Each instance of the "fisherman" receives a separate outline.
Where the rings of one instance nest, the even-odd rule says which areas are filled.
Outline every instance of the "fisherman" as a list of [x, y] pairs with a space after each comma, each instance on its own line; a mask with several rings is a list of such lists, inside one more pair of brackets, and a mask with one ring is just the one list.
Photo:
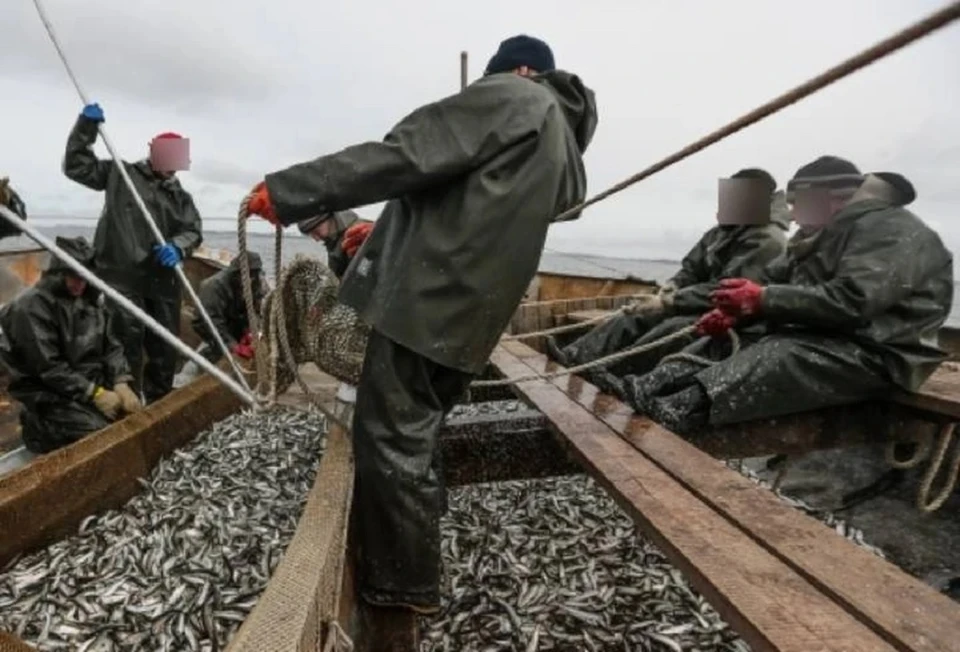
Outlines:
[[[120, 416], [141, 410], [141, 403], [129, 384], [132, 378], [121, 344], [114, 336], [110, 327], [111, 315], [104, 307], [98, 291], [57, 258], [53, 258], [37, 283], [20, 294], [0, 311], [0, 358], [11, 377], [9, 394], [22, 404], [20, 422], [24, 444], [32, 453], [45, 453], [69, 444], [105, 427]], [[94, 252], [86, 239], [57, 237], [56, 244], [88, 269], [93, 264]]]
[[549, 225], [585, 197], [586, 178], [582, 157], [598, 123], [593, 94], [575, 75], [555, 68], [553, 53], [545, 42], [522, 34], [503, 41], [481, 78], [458, 93], [418, 109], [398, 123], [381, 142], [367, 142], [269, 175], [251, 191], [250, 211], [275, 223], [288, 224], [321, 213], [387, 200], [386, 206], [348, 268], [339, 297], [372, 326], [357, 395], [353, 432], [357, 471], [356, 487], [359, 591], [376, 623], [394, 623], [372, 633], [372, 649], [414, 649], [417, 613], [436, 613], [440, 604], [440, 518], [446, 504], [436, 440], [445, 415], [484, 367], [537, 269]]
[[301, 233], [323, 243], [328, 253], [327, 265], [338, 279], [342, 279], [350, 261], [373, 226], [371, 221], [362, 219], [352, 210], [328, 212], [299, 221], [298, 226]]
[[749, 345], [729, 357], [704, 368], [688, 360], [668, 361], [644, 376], [625, 378], [627, 399], [637, 408], [678, 433], [690, 433], [708, 425], [715, 426], [852, 403], [883, 395], [893, 389], [915, 391], [947, 356], [937, 345], [937, 333], [951, 309], [953, 290], [953, 260], [937, 233], [904, 208], [917, 194], [903, 176], [885, 172], [864, 177], [850, 161], [826, 155], [800, 168], [790, 184], [794, 196], [793, 217], [803, 229], [815, 233], [815, 241], [784, 264], [771, 265], [759, 283], [744, 278], [726, 279], [711, 297], [716, 308], [699, 321], [700, 332], [722, 339], [734, 326], [760, 330]]
[[[710, 295], [721, 278], [739, 277], [757, 279], [765, 266], [784, 252], [787, 228], [785, 194], [776, 191], [776, 181], [767, 171], [757, 168], [747, 168], [737, 172], [729, 179], [720, 179], [717, 224], [707, 231], [683, 259], [680, 270], [661, 288], [658, 294], [640, 298], [622, 314], [600, 325], [561, 349], [552, 337], [547, 338], [548, 353], [552, 359], [567, 367], [584, 364], [644, 343], [660, 339], [690, 325], [711, 308]], [[673, 348], [666, 346], [626, 358], [610, 365], [586, 370], [583, 375], [603, 390], [613, 392], [617, 382], [616, 377], [649, 372], [661, 357], [690, 343], [689, 339], [675, 341]]]
[[[25, 204], [15, 190], [10, 186], [8, 177], [0, 177], [0, 204], [11, 211], [23, 220], [27, 220], [27, 214]], [[6, 219], [0, 218], [0, 239], [12, 236], [19, 236], [21, 233], [20, 229]]]
[[[127, 172], [166, 241], [158, 243], [118, 169], [112, 161], [98, 159], [92, 149], [105, 116], [98, 104], [84, 106], [69, 136], [62, 168], [67, 177], [93, 190], [105, 191], [105, 201], [93, 243], [98, 272], [107, 283], [175, 335], [179, 335], [181, 290], [174, 268], [202, 243], [202, 222], [191, 195], [180, 185], [175, 171], [189, 169], [189, 140], [175, 133], [161, 133], [150, 142], [148, 159], [132, 163], [123, 163]], [[171, 391], [178, 358], [176, 350], [119, 306], [113, 306], [115, 326], [135, 378], [134, 386], [149, 404]]]
[[[243, 292], [241, 255], [231, 261], [230, 265], [202, 282], [198, 294], [201, 303], [231, 354], [243, 360], [253, 359], [253, 336], [250, 330], [250, 322]], [[194, 330], [203, 341], [196, 351], [212, 363], [217, 363], [222, 357], [221, 349], [201, 316], [196, 314], [191, 324]], [[253, 252], [247, 252], [254, 305], [259, 310], [267, 289], [261, 257]], [[201, 374], [200, 366], [190, 359], [174, 380], [174, 387], [182, 387]]]

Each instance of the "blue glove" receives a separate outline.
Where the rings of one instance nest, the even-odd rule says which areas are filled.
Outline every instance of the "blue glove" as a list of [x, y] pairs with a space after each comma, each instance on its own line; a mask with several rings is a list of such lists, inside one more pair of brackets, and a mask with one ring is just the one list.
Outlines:
[[86, 118], [95, 122], [100, 123], [105, 121], [104, 113], [98, 103], [87, 104], [83, 109], [82, 115]]
[[156, 259], [162, 266], [169, 268], [176, 267], [178, 263], [182, 260], [182, 255], [178, 247], [170, 243], [166, 243], [162, 245], [155, 245], [153, 249]]

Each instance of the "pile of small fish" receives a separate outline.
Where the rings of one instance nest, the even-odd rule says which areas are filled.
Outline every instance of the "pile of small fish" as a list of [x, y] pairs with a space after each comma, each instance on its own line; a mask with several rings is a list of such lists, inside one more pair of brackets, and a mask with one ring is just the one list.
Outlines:
[[75, 535], [15, 562], [0, 574], [0, 630], [10, 631], [42, 650], [66, 649], [93, 652], [129, 650], [221, 650], [257, 601], [293, 535], [323, 449], [326, 424], [321, 414], [277, 409], [266, 413], [240, 413], [216, 424], [191, 444], [163, 460], [143, 483], [143, 491], [121, 509], [86, 518]]
[[741, 651], [749, 649], [654, 545], [639, 535], [633, 524], [606, 493], [588, 477], [572, 476], [532, 482], [517, 481], [461, 487], [450, 492], [450, 510], [442, 522], [445, 601], [440, 615], [422, 622], [424, 652], [520, 650], [587, 651]]

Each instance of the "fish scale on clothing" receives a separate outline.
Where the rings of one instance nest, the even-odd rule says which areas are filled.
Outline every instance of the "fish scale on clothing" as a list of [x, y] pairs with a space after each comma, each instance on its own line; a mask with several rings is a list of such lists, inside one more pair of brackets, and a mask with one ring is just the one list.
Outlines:
[[142, 492], [121, 508], [85, 518], [76, 534], [15, 561], [0, 573], [0, 629], [12, 632], [39, 650], [79, 650], [83, 652], [117, 652], [129, 650], [222, 650], [258, 600], [293, 535], [314, 477], [325, 442], [326, 420], [318, 413], [277, 409], [260, 413], [242, 412], [216, 424], [190, 444], [162, 460], [147, 479], [142, 479]]

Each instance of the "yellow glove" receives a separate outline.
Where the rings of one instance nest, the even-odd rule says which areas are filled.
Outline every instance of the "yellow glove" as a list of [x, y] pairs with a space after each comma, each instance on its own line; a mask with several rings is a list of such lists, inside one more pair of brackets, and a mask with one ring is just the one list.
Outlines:
[[139, 398], [127, 383], [119, 383], [114, 387], [113, 392], [119, 397], [121, 409], [125, 414], [130, 414], [141, 411], [143, 407]]
[[660, 314], [664, 309], [664, 300], [657, 295], [649, 294], [651, 295], [643, 295], [639, 297], [624, 310], [628, 314], [642, 316]]
[[115, 419], [121, 407], [121, 400], [117, 393], [107, 390], [102, 387], [98, 387], [94, 392], [93, 397], [93, 401], [96, 408], [105, 416], [111, 420]]
[[7, 206], [12, 198], [11, 190], [9, 184], [9, 177], [0, 177], [0, 204]]

